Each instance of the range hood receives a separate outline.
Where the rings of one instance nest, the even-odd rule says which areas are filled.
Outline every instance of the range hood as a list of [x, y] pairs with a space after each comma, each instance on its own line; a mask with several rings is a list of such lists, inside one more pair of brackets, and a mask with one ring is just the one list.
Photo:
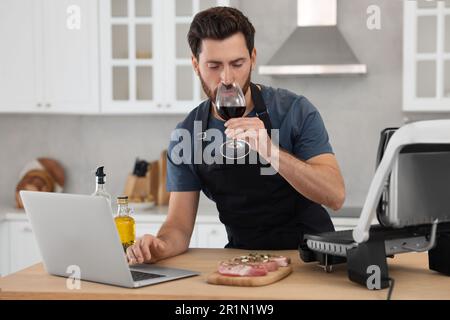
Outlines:
[[259, 74], [263, 75], [296, 76], [346, 74], [365, 74], [367, 71], [367, 65], [360, 63], [349, 46], [337, 27], [337, 5], [336, 0], [297, 0], [297, 27], [281, 47], [269, 61], [267, 65], [263, 65], [259, 66]]

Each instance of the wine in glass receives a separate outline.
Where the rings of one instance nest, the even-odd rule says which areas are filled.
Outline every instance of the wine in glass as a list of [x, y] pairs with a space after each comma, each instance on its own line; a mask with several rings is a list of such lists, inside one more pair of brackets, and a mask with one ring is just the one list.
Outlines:
[[[246, 108], [246, 104], [245, 97], [238, 83], [233, 83], [228, 85], [221, 83], [217, 90], [215, 105], [218, 114], [226, 121], [232, 118], [242, 117], [244, 115]], [[245, 157], [249, 151], [248, 143], [243, 140], [238, 140], [235, 139], [231, 140], [227, 140], [221, 147], [221, 155], [230, 159], [237, 159]]]

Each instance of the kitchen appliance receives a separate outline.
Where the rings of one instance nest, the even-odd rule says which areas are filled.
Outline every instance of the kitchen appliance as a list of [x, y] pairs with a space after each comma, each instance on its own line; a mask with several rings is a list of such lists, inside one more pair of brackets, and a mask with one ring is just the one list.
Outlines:
[[[417, 251], [428, 251], [430, 269], [450, 276], [450, 120], [434, 120], [411, 123], [398, 129], [394, 128], [385, 129], [381, 135], [377, 158], [379, 162], [357, 225], [355, 229], [317, 234], [306, 234], [299, 248], [301, 259], [306, 262], [317, 261], [327, 271], [331, 271], [333, 265], [346, 262], [349, 279], [365, 286], [370, 274], [367, 268], [374, 265], [379, 267], [381, 272], [381, 288], [389, 287], [389, 278], [386, 257], [392, 257], [396, 254]], [[376, 213], [380, 225], [370, 225]]]
[[50, 274], [74, 279], [69, 270], [78, 270], [77, 279], [103, 283], [124, 287], [135, 288], [191, 276], [199, 274], [193, 271], [164, 267], [153, 264], [144, 264], [129, 266], [113, 219], [112, 210], [105, 198], [85, 195], [59, 194], [43, 192], [21, 191], [20, 194], [43, 260], [46, 272]]
[[332, 75], [348, 75], [363, 74], [367, 73], [367, 66], [359, 61], [348, 44], [337, 26], [337, 0], [297, 0], [297, 26], [287, 39], [275, 53], [268, 63], [259, 67], [259, 74], [263, 75], [280, 76], [309, 76]]

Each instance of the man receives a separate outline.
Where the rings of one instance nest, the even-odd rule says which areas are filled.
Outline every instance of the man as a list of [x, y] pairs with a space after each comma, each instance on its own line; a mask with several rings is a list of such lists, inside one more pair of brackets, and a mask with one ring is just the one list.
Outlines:
[[[167, 188], [171, 193], [167, 218], [156, 236], [146, 235], [137, 240], [135, 244], [127, 249], [127, 256], [130, 263], [150, 263], [185, 252], [188, 248], [197, 212], [200, 189], [216, 203], [221, 221], [225, 224], [229, 242], [226, 247], [249, 249], [296, 249], [301, 241], [303, 233], [334, 231], [330, 217], [322, 205], [338, 210], [343, 204], [345, 197], [345, 189], [340, 170], [328, 140], [328, 135], [318, 111], [306, 98], [287, 91], [250, 83], [251, 71], [255, 68], [256, 52], [254, 45], [254, 28], [247, 18], [238, 10], [230, 7], [214, 7], [199, 13], [195, 16], [187, 36], [192, 53], [192, 65], [201, 82], [204, 91], [209, 98], [192, 111], [176, 128], [190, 131], [193, 146], [199, 136], [194, 133], [194, 121], [199, 121], [203, 129], [218, 129], [228, 137], [247, 140], [253, 152], [257, 152], [262, 159], [271, 164], [276, 163], [276, 175], [261, 175], [262, 163], [229, 164], [225, 162], [209, 164], [196, 162], [178, 163], [174, 158], [174, 149], [179, 140], [171, 141], [168, 152]], [[244, 117], [231, 119], [225, 122], [216, 111], [214, 104], [218, 86], [238, 83], [245, 95], [246, 111]], [[270, 135], [271, 129], [278, 130], [279, 144], [273, 142]], [[204, 147], [205, 141], [201, 141], [200, 146]]]

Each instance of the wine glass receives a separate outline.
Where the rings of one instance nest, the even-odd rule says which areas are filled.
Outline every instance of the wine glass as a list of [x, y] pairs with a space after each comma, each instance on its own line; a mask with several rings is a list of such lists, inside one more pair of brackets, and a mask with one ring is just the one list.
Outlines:
[[[217, 90], [215, 105], [218, 114], [226, 121], [232, 118], [242, 117], [244, 115], [246, 108], [246, 104], [245, 97], [238, 83], [232, 83], [228, 85], [221, 83]], [[243, 140], [232, 139], [227, 141], [221, 145], [221, 155], [230, 159], [237, 159], [245, 157], [249, 151], [248, 143]]]

